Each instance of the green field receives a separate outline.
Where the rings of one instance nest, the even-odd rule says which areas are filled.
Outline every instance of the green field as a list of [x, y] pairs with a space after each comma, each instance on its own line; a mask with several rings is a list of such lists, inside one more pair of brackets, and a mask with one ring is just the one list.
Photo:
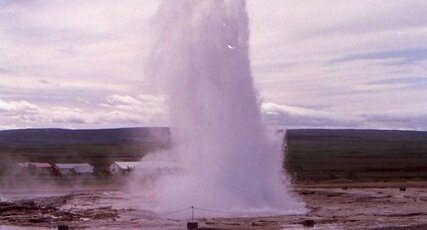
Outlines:
[[286, 135], [287, 143], [287, 155], [285, 165], [294, 182], [345, 181], [393, 181], [416, 180], [427, 180], [427, 132], [395, 131], [367, 130], [288, 130]]
[[135, 161], [140, 159], [147, 153], [158, 149], [167, 148], [170, 144], [170, 134], [168, 128], [124, 128], [122, 129], [82, 130], [50, 129], [29, 129], [0, 131], [0, 154], [2, 161], [0, 161], [0, 175], [5, 173], [14, 162], [31, 161], [37, 162], [58, 163], [64, 162], [73, 163], [86, 162], [95, 166], [95, 171], [100, 172], [105, 171], [110, 164], [115, 161]]
[[[427, 132], [397, 131], [368, 130], [287, 130], [286, 134], [287, 152], [284, 165], [292, 180], [297, 183], [311, 182], [378, 181], [427, 180]], [[81, 162], [86, 162], [95, 166], [95, 171], [102, 174], [113, 161], [132, 161], [141, 159], [147, 152], [170, 147], [170, 132], [168, 128], [128, 128], [126, 129], [83, 130], [47, 129], [35, 129], [0, 131], [0, 175], [5, 174], [10, 166], [19, 161], [33, 161], [53, 163], [66, 162], [72, 163]]]

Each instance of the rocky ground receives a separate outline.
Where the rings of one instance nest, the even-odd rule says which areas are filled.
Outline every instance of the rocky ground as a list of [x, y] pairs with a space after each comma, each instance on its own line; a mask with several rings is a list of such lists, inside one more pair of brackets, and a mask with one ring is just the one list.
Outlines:
[[[308, 213], [303, 215], [296, 215], [267, 217], [198, 219], [200, 229], [242, 229], [253, 230], [276, 229], [302, 229], [306, 228], [319, 229], [427, 229], [427, 183], [383, 183], [381, 184], [360, 184], [300, 185], [294, 190], [307, 205]], [[0, 229], [16, 229], [28, 227], [44, 229], [48, 228], [55, 229], [60, 225], [66, 225], [73, 229], [95, 228], [104, 229], [186, 229], [186, 221], [178, 220], [168, 217], [160, 217], [144, 211], [131, 208], [124, 191], [89, 190], [69, 193], [63, 191], [55, 194], [28, 193], [9, 191], [0, 191]]]

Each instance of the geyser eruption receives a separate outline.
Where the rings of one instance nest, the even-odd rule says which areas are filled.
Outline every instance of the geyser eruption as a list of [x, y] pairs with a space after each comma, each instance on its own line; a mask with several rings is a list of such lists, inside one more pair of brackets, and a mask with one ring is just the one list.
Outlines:
[[176, 161], [180, 172], [159, 178], [154, 187], [155, 202], [143, 204], [146, 209], [148, 205], [154, 205], [148, 208], [160, 213], [192, 206], [213, 210], [244, 214], [261, 212], [270, 213], [294, 212], [302, 206], [290, 196], [285, 186], [280, 145], [271, 141], [264, 125], [251, 74], [248, 42], [249, 38], [248, 19], [244, 0], [164, 0], [159, 9], [154, 22], [156, 33], [155, 40], [149, 64], [150, 74], [163, 84], [170, 98], [170, 121], [173, 143], [172, 156]]

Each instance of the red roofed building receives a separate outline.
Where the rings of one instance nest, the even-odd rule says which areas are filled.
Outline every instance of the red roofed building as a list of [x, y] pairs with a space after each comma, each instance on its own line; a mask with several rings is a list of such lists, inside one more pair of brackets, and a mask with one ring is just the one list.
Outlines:
[[17, 163], [18, 168], [19, 168], [21, 173], [28, 173], [32, 175], [48, 175], [52, 173], [52, 167], [49, 163], [41, 162], [19, 162], [21, 163]]

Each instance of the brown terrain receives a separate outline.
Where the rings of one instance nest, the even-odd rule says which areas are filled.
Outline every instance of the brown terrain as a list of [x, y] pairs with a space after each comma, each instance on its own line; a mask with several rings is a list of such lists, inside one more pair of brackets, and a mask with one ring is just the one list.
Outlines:
[[[427, 229], [427, 182], [396, 183], [366, 183], [298, 185], [294, 190], [298, 197], [304, 201], [308, 210], [308, 214], [280, 216], [236, 218], [237, 217], [209, 218], [197, 219], [200, 229], [251, 229], [255, 230], [268, 229], [396, 229]], [[59, 190], [54, 194], [48, 195], [42, 191], [35, 191], [31, 194], [23, 190], [19, 191], [4, 191], [0, 193], [3, 200], [0, 204], [0, 229], [19, 229], [27, 227], [31, 229], [43, 229], [56, 228], [61, 225], [65, 225], [72, 229], [186, 229], [186, 220], [173, 219], [166, 216], [158, 216], [148, 212], [134, 208], [125, 192], [118, 190], [87, 189], [69, 193], [63, 190]]]
[[[287, 215], [267, 217], [251, 217], [241, 218], [231, 217], [228, 212], [218, 213], [223, 218], [197, 218], [204, 213], [196, 209], [196, 219], [200, 229], [243, 229], [247, 230], [282, 229], [427, 229], [427, 132], [368, 130], [287, 130], [284, 150], [287, 154], [284, 165], [292, 182], [294, 194], [306, 204], [307, 213], [300, 215]], [[0, 229], [56, 229], [62, 225], [74, 229], [186, 229], [187, 220], [177, 219], [173, 216], [155, 214], [142, 210], [139, 206], [124, 189], [127, 179], [123, 177], [118, 178], [109, 176], [106, 169], [113, 161], [131, 161], [140, 159], [145, 153], [155, 148], [168, 146], [168, 138], [157, 143], [149, 134], [154, 130], [142, 129], [129, 129], [84, 131], [62, 130], [24, 130], [0, 132], [0, 152], [4, 158], [0, 163], [0, 173], [3, 177], [0, 184]], [[23, 159], [29, 161], [54, 163], [59, 162], [89, 162], [95, 167], [95, 175], [84, 177], [43, 177], [36, 181], [33, 176], [18, 175], [8, 177], [8, 168]], [[158, 129], [159, 133], [168, 133], [168, 129]], [[185, 215], [191, 216], [191, 210], [183, 210]], [[145, 146], [142, 150], [136, 146]]]

